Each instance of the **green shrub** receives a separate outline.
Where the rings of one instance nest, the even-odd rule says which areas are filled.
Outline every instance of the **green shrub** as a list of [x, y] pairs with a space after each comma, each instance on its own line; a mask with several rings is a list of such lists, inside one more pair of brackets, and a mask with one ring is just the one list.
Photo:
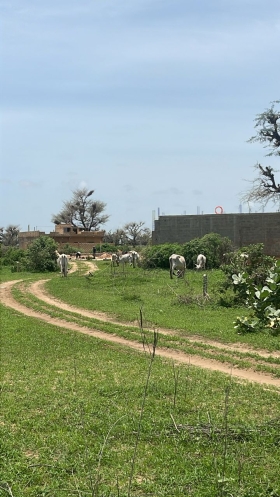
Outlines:
[[25, 250], [13, 247], [3, 247], [2, 245], [1, 255], [2, 263], [5, 267], [10, 265], [14, 266], [18, 262], [22, 265], [26, 264], [25, 263], [26, 257], [26, 252]]
[[63, 249], [61, 249], [61, 254], [62, 252], [68, 255], [71, 255], [76, 253], [77, 252], [77, 248], [72, 246], [68, 243], [66, 243], [63, 247]]
[[224, 253], [232, 250], [232, 242], [227, 238], [215, 233], [210, 233], [201, 238], [196, 238], [184, 244], [174, 243], [149, 246], [140, 251], [143, 258], [143, 266], [147, 268], [152, 268], [156, 267], [161, 268], [169, 268], [169, 258], [172, 253], [176, 253], [183, 256], [186, 261], [186, 265], [188, 269], [193, 269], [196, 263], [198, 254], [203, 253], [207, 259], [206, 265], [208, 269], [217, 268], [221, 265]]
[[185, 257], [187, 268], [192, 269], [194, 268], [197, 261], [197, 256], [200, 254], [204, 254], [206, 257], [206, 265], [207, 269], [219, 268], [222, 263], [223, 259], [223, 254], [227, 252], [232, 250], [232, 243], [229, 238], [225, 237], [215, 233], [210, 233], [200, 238], [196, 238], [184, 244], [182, 248], [182, 255]]
[[[232, 287], [233, 281], [233, 275], [246, 274], [254, 285], [264, 285], [269, 271], [275, 262], [275, 258], [268, 256], [263, 253], [264, 245], [260, 243], [261, 244], [253, 244], [249, 246], [241, 248], [233, 252], [227, 252], [225, 263], [221, 265], [221, 268], [227, 277], [225, 284], [225, 288]], [[240, 285], [234, 285], [234, 291], [236, 294], [236, 299], [243, 303], [246, 298], [246, 292], [247, 290], [246, 285], [238, 284]]]
[[56, 253], [57, 245], [55, 241], [51, 238], [47, 236], [41, 236], [30, 244], [27, 250], [27, 267], [30, 271], [41, 272], [50, 271], [54, 271], [58, 270], [57, 261], [57, 257]]
[[279, 306], [280, 302], [280, 261], [277, 261], [268, 271], [264, 282], [260, 284], [256, 284], [252, 276], [247, 273], [240, 273], [237, 275], [233, 275], [233, 284], [241, 294], [246, 296], [245, 299], [246, 304], [252, 312], [252, 318], [238, 318], [235, 322], [235, 327], [239, 332], [250, 331], [257, 331], [263, 328], [267, 329], [272, 334], [276, 335], [280, 334], [280, 310]]
[[141, 253], [142, 257], [142, 266], [145, 268], [169, 268], [169, 257], [174, 253], [182, 254], [182, 245], [177, 243], [175, 244], [164, 244], [153, 246], [148, 246], [143, 249]]

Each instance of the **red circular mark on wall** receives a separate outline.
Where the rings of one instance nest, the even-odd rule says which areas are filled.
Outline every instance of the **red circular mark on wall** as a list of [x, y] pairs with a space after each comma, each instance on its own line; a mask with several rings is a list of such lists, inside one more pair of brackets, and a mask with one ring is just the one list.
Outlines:
[[222, 214], [223, 212], [223, 208], [220, 206], [216, 206], [215, 211], [216, 214]]

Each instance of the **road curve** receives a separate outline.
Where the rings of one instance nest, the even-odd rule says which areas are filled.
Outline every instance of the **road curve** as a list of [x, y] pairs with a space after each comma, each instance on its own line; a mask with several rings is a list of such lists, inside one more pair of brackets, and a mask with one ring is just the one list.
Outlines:
[[[61, 319], [53, 318], [48, 315], [30, 309], [15, 300], [12, 294], [12, 287], [21, 280], [15, 280], [0, 284], [0, 300], [3, 305], [23, 314], [40, 320], [58, 327], [71, 330], [92, 336], [98, 339], [113, 343], [133, 349], [139, 352], [149, 353], [148, 349], [139, 343], [106, 333], [96, 329], [95, 330]], [[191, 354], [189, 355], [179, 351], [162, 348], [158, 346], [156, 349], [156, 355], [176, 362], [195, 366], [214, 371], [219, 371], [239, 380], [255, 382], [265, 386], [273, 386], [280, 392], [280, 379], [271, 376], [267, 374], [244, 369], [236, 368], [229, 364], [223, 363], [213, 359], [207, 359]], [[77, 312], [82, 316], [93, 317], [102, 321], [115, 322], [103, 313], [96, 313], [71, 306], [60, 301], [49, 295], [44, 291], [43, 287], [45, 280], [41, 280], [31, 284], [30, 291], [43, 301], [66, 311]], [[242, 351], [251, 350], [223, 344], [218, 344], [222, 348], [232, 350]], [[264, 351], [259, 353], [265, 357], [270, 356], [279, 357], [279, 353], [272, 354]], [[171, 330], [156, 330], [160, 333], [175, 333]], [[212, 342], [213, 346], [217, 346], [218, 342]], [[193, 341], [197, 341], [196, 337]]]

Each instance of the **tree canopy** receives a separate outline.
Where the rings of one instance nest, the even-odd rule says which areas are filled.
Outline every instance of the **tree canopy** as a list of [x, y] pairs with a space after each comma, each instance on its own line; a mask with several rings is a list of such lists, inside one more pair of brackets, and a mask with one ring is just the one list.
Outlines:
[[[269, 108], [255, 118], [255, 127], [257, 131], [256, 135], [252, 137], [248, 140], [249, 143], [258, 142], [264, 144], [264, 147], [270, 149], [266, 156], [280, 156], [280, 111], [276, 107], [280, 102], [280, 101], [274, 101]], [[274, 204], [280, 200], [280, 183], [277, 182], [275, 175], [278, 171], [274, 170], [271, 166], [265, 166], [258, 163], [254, 166], [257, 172], [257, 177], [253, 179], [251, 188], [243, 194], [241, 200], [244, 202], [256, 202], [265, 205], [271, 200]]]
[[4, 229], [2, 226], [0, 229], [0, 243], [4, 245], [5, 246], [14, 247], [18, 247], [18, 236], [20, 229], [21, 228], [17, 225], [9, 225]]
[[123, 228], [124, 233], [127, 240], [129, 244], [130, 244], [134, 247], [137, 245], [146, 245], [150, 240], [151, 236], [151, 232], [148, 228], [143, 225], [146, 224], [142, 221], [138, 222], [134, 222], [126, 223]]
[[68, 201], [63, 202], [63, 208], [59, 213], [52, 216], [52, 222], [55, 224], [60, 224], [64, 223], [72, 225], [79, 228], [82, 228], [86, 231], [98, 230], [100, 226], [107, 222], [109, 216], [103, 213], [106, 207], [105, 203], [98, 200], [94, 200], [91, 198], [95, 190], [89, 190], [86, 188], [81, 188], [73, 191], [72, 194], [72, 198]]
[[146, 245], [150, 242], [151, 238], [151, 230], [144, 226], [144, 221], [134, 222], [127, 223], [121, 228], [113, 232], [112, 231], [106, 232], [104, 238], [104, 242], [110, 243], [114, 243], [115, 246], [122, 245], [132, 245], [134, 248], [138, 245]]

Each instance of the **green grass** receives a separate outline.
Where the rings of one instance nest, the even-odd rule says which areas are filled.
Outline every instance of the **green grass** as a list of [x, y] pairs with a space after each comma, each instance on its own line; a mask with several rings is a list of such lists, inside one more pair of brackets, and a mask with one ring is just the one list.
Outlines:
[[142, 308], [146, 326], [167, 328], [184, 331], [185, 334], [196, 335], [213, 339], [217, 339], [226, 343], [244, 343], [256, 348], [265, 348], [271, 351], [280, 349], [280, 338], [265, 333], [257, 334], [238, 335], [234, 327], [234, 320], [240, 315], [248, 315], [246, 307], [232, 308], [222, 307], [218, 305], [220, 286], [225, 277], [221, 271], [208, 271], [208, 289], [209, 299], [202, 299], [202, 282], [203, 276], [201, 272], [187, 271], [186, 279], [169, 279], [169, 271], [159, 270], [144, 271], [140, 268], [128, 268], [124, 273], [120, 267], [112, 271], [109, 262], [97, 261], [99, 271], [94, 272], [93, 277], [86, 277], [82, 274], [74, 273], [65, 280], [57, 277], [52, 279], [46, 284], [46, 288], [55, 296], [73, 305], [92, 310], [100, 310], [110, 314], [120, 321], [135, 321], [138, 317], [140, 308]]
[[54, 275], [54, 273], [41, 273], [19, 272], [11, 272], [11, 268], [3, 266], [0, 269], [0, 283], [3, 283], [7, 281], [22, 280], [31, 280], [29, 279], [35, 280], [42, 279], [42, 277], [46, 277], [46, 278], [55, 276]]
[[[233, 352], [200, 342], [196, 341], [190, 341], [189, 336], [185, 336], [182, 332], [172, 335], [159, 334], [159, 345], [169, 349], [181, 351], [187, 354], [191, 354], [199, 355], [204, 358], [209, 358], [228, 363], [235, 367], [252, 369], [269, 373], [276, 376], [280, 376], [280, 359], [262, 357], [255, 353], [243, 351], [242, 350]], [[28, 291], [29, 288], [25, 281], [25, 284], [16, 285], [13, 289], [13, 294], [17, 301], [34, 310], [48, 315], [54, 318], [58, 318], [73, 323], [93, 329], [97, 329], [107, 333], [117, 335], [124, 338], [142, 343], [142, 337], [139, 333], [138, 327], [116, 325], [112, 323], [103, 322], [96, 319], [82, 316], [79, 313], [62, 310], [54, 306], [44, 303]], [[145, 330], [145, 334], [152, 340], [153, 330]]]
[[[0, 495], [18, 497], [127, 496], [139, 420], [150, 361], [149, 355], [137, 354], [131, 350], [40, 322], [1, 307], [2, 334], [1, 339], [1, 395], [2, 467]], [[156, 356], [153, 364], [145, 401], [130, 493], [131, 496], [172, 496], [191, 495], [195, 497], [229, 496], [248, 497], [279, 495], [279, 394], [254, 384], [240, 384], [219, 373], [213, 373], [189, 366], [177, 366]]]
[[[0, 496], [25, 497], [163, 497], [187, 495], [197, 497], [278, 497], [280, 493], [279, 465], [280, 431], [280, 392], [252, 383], [239, 382], [225, 375], [186, 365], [177, 365], [156, 355], [154, 361], [148, 354], [140, 354], [128, 348], [68, 330], [44, 323], [1, 306], [1, 463]], [[139, 308], [143, 309], [145, 334], [151, 344], [153, 340], [153, 328], [159, 326], [176, 330], [176, 336], [159, 335], [159, 346], [170, 348], [230, 362], [240, 368], [255, 363], [255, 368], [277, 374], [279, 361], [261, 358], [253, 353], [230, 353], [224, 349], [217, 350], [198, 341], [189, 342], [193, 334], [218, 339], [222, 342], [241, 342], [268, 350], [279, 350], [279, 338], [264, 334], [241, 336], [235, 333], [232, 322], [238, 313], [244, 314], [244, 309], [219, 309], [217, 303], [219, 286], [223, 276], [219, 271], [208, 272], [208, 302], [201, 299], [201, 273], [187, 272], [187, 281], [170, 279], [167, 271], [143, 271], [137, 268], [123, 273], [119, 270], [112, 272], [107, 262], [98, 262], [100, 270], [87, 278], [79, 272], [71, 274], [66, 279], [52, 274], [9, 274], [4, 269], [2, 281], [17, 279], [29, 280], [15, 286], [13, 293], [18, 300], [31, 308], [55, 317], [122, 336], [131, 340], [142, 341], [140, 330], [131, 325], [123, 326], [82, 317], [79, 313], [66, 312], [41, 302], [28, 291], [29, 282], [50, 277], [47, 287], [55, 296], [78, 307], [105, 311], [123, 321], [133, 322], [139, 318]]]

